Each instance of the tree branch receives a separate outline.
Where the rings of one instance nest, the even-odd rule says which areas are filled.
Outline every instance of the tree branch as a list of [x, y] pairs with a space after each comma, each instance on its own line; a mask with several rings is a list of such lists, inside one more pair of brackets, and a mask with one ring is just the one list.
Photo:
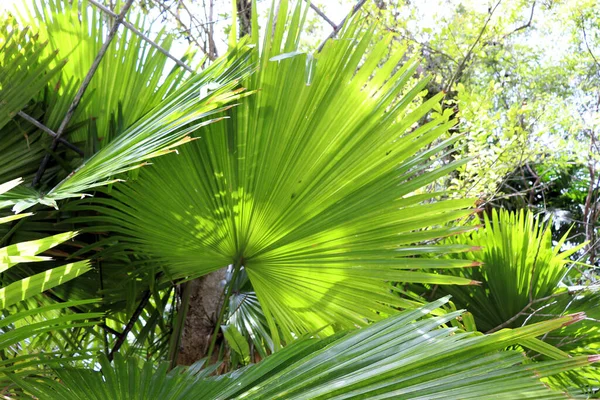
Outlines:
[[[55, 138], [58, 136], [55, 132], [24, 112], [20, 111], [19, 110], [18, 115], [38, 128], [44, 132]], [[58, 138], [60, 143], [64, 145], [68, 148], [76, 152], [83, 157], [85, 153], [80, 149], [61, 137]]]
[[503, 323], [484, 333], [486, 334], [490, 334], [495, 332], [506, 327], [521, 316], [528, 313], [525, 312], [534, 304], [556, 297], [570, 293], [567, 291], [557, 293], [541, 298], [533, 300], [530, 300], [528, 304], [519, 312], [509, 319]]
[[599, 72], [600, 70], [600, 63], [596, 57], [593, 53], [589, 45], [585, 28], [585, 21], [583, 17], [581, 17], [582, 30], [585, 44], [588, 52], [591, 56], [598, 69]]
[[330, 25], [331, 25], [333, 29], [337, 29], [337, 25], [330, 19], [328, 18], [326, 14], [315, 5], [309, 0], [304, 0], [309, 3], [310, 8], [314, 10], [318, 15]]
[[[182, 61], [172, 55], [158, 44], [136, 28], [136, 27], [127, 21], [123, 19], [122, 24], [123, 25], [141, 38], [164, 55], [189, 72], [194, 72], [194, 70]], [[95, 6], [108, 15], [114, 18], [119, 16], [111, 10], [95, 0], [89, 0], [89, 4], [90, 3]]]
[[534, 1], [532, 5], [532, 6], [529, 19], [527, 23], [523, 25], [518, 27], [512, 31], [504, 35], [503, 38], [504, 39], [513, 34], [517, 32], [530, 27], [532, 23], [535, 9], [537, 1]]
[[444, 90], [445, 92], [449, 91], [454, 83], [462, 74], [467, 62], [469, 61], [475, 48], [480, 41], [495, 11], [503, 0], [499, 0], [494, 7], [489, 9], [488, 15], [482, 28], [477, 38], [470, 48], [465, 56], [462, 60], [457, 69], [455, 73], [450, 80]]
[[131, 330], [137, 321], [143, 310], [146, 306], [150, 298], [151, 294], [150, 290], [146, 290], [143, 294], [139, 304], [122, 332], [118, 336], [116, 341], [108, 356], [109, 361], [113, 361], [114, 355], [120, 348], [124, 342], [128, 334]]
[[331, 34], [321, 43], [317, 49], [317, 53], [321, 51], [328, 40], [331, 39], [337, 35], [337, 34], [342, 28], [347, 20], [351, 17], [365, 4], [367, 0], [359, 0], [356, 5], [352, 8], [351, 12], [336, 26]]

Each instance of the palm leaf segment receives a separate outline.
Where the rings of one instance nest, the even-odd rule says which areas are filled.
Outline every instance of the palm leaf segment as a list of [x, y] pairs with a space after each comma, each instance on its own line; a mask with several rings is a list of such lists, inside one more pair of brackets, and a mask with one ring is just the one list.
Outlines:
[[114, 177], [122, 173], [141, 166], [150, 159], [171, 152], [173, 148], [189, 141], [187, 135], [202, 126], [214, 121], [210, 117], [223, 110], [227, 104], [244, 95], [238, 85], [239, 80], [251, 71], [247, 61], [248, 50], [242, 43], [239, 48], [234, 49], [225, 56], [212, 63], [209, 67], [187, 79], [184, 84], [168, 96], [122, 133], [81, 165], [72, 173], [57, 185], [46, 193], [38, 193], [29, 189], [23, 189], [19, 192], [0, 195], [0, 206], [14, 205], [13, 210], [18, 212], [39, 203], [57, 207], [56, 201], [67, 198], [81, 196], [92, 188], [114, 182]]
[[48, 50], [48, 43], [43, 41], [30, 29], [21, 29], [13, 18], [3, 13], [0, 26], [0, 182], [8, 181], [31, 173], [37, 166], [44, 153], [44, 146], [47, 146], [45, 133], [33, 132], [27, 122], [24, 127], [12, 122], [17, 113], [24, 109], [57, 74], [64, 64], [64, 60], [58, 60], [57, 54]]
[[[124, 111], [118, 124], [129, 127], [175, 90], [187, 72], [179, 67], [168, 72], [167, 65], [168, 59], [131, 30], [122, 28], [112, 42], [102, 60], [76, 112], [73, 125], [88, 122], [87, 129], [78, 129], [68, 135], [72, 142], [95, 142], [94, 147], [102, 148], [113, 139], [110, 135], [111, 116], [115, 121], [119, 107]], [[86, 0], [74, 2], [67, 0], [44, 0], [41, 5], [38, 1], [26, 0], [27, 7], [22, 7], [25, 11], [19, 18], [23, 25], [35, 27], [40, 39], [49, 43], [45, 52], [55, 52], [69, 60], [58, 75], [52, 79], [47, 101], [48, 107], [44, 116], [44, 123], [52, 129], [57, 130], [78, 88], [100, 50], [110, 27], [101, 11]], [[160, 30], [153, 39], [163, 48], [169, 50], [173, 37]], [[146, 32], [144, 20], [138, 14], [133, 25]], [[129, 20], [135, 15], [132, 10], [128, 15]]]
[[[90, 303], [90, 301], [83, 301], [49, 305], [30, 310], [23, 310], [16, 305], [20, 302], [79, 276], [90, 269], [88, 261], [80, 261], [47, 270], [11, 283], [0, 289], [0, 311], [9, 314], [0, 320], [0, 350], [4, 356], [0, 364], [0, 383], [7, 383], [5, 373], [17, 371], [21, 374], [32, 373], [32, 369], [42, 369], [59, 361], [64, 361], [68, 358], [60, 359], [53, 354], [29, 353], [29, 348], [34, 337], [51, 332], [56, 333], [63, 329], [93, 326], [96, 322], [88, 320], [100, 317], [101, 313], [90, 313], [63, 315], [57, 312], [75, 306]], [[15, 244], [0, 248], [0, 274], [20, 263], [27, 263], [49, 261], [49, 257], [37, 255], [74, 237], [77, 232], [68, 232], [49, 237]], [[0, 185], [0, 194], [9, 190], [20, 184], [21, 180], [17, 179]], [[32, 214], [21, 214], [0, 218], [0, 224], [26, 217]], [[65, 352], [63, 356], [69, 355]]]
[[57, 53], [44, 54], [48, 43], [41, 43], [38, 37], [26, 29], [20, 30], [13, 18], [5, 15], [0, 25], [0, 130], [47, 84], [63, 65], [65, 61], [56, 61]]
[[198, 130], [199, 139], [174, 155], [159, 159], [151, 170], [143, 171], [139, 180], [118, 188], [112, 200], [105, 201], [104, 220], [129, 237], [136, 247], [163, 260], [168, 275], [175, 278], [199, 276], [229, 265], [244, 266], [265, 312], [270, 327], [274, 332], [276, 319], [285, 332], [306, 333], [335, 322], [350, 327], [408, 304], [390, 292], [389, 281], [402, 281], [467, 284], [472, 280], [414, 271], [420, 269], [465, 267], [472, 262], [413, 258], [420, 253], [452, 251], [456, 247], [414, 246], [418, 242], [452, 234], [443, 224], [470, 213], [471, 200], [431, 201], [441, 195], [422, 188], [455, 168], [456, 164], [442, 165], [437, 157], [455, 139], [439, 140], [455, 122], [441, 115], [416, 125], [440, 99], [441, 94], [422, 104], [414, 103], [427, 82], [410, 83], [417, 64], [413, 59], [397, 68], [404, 55], [394, 53], [383, 66], [377, 65], [385, 55], [389, 38], [380, 42], [363, 61], [364, 53], [373, 40], [373, 30], [365, 30], [358, 19], [349, 24], [338, 40], [332, 41], [315, 57], [297, 52], [301, 23], [305, 10], [299, 3], [286, 25], [288, 3], [282, 1], [274, 31], [269, 23], [262, 48], [253, 54], [259, 70], [244, 82], [244, 86], [258, 92], [241, 100], [239, 105], [227, 112], [228, 120]]
[[448, 399], [509, 398], [562, 399], [565, 394], [551, 391], [538, 379], [588, 364], [597, 357], [577, 357], [564, 360], [529, 364], [519, 351], [498, 351], [523, 339], [538, 336], [580, 319], [579, 315], [568, 316], [513, 330], [504, 330], [491, 335], [479, 336], [440, 326], [457, 317], [460, 311], [430, 318], [423, 317], [446, 302], [447, 298], [417, 309], [404, 312], [351, 333], [341, 332], [327, 339], [303, 339], [270, 356], [258, 364], [218, 377], [210, 377], [216, 366], [200, 370], [202, 362], [185, 370], [180, 367], [168, 373], [166, 364], [155, 370], [151, 363], [146, 363], [140, 368], [136, 360], [117, 357], [112, 365], [103, 359], [101, 372], [70, 369], [56, 370], [61, 382], [14, 379], [24, 388], [39, 398], [76, 400], [83, 399], [203, 399], [353, 399], [358, 398], [381, 399]]

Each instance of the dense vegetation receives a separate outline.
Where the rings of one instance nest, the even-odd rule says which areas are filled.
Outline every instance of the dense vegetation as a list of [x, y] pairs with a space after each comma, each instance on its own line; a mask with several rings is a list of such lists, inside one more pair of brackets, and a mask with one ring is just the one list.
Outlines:
[[[597, 131], [600, 27], [593, 3], [515, 1], [483, 8], [469, 3], [445, 2], [446, 10], [418, 23], [424, 6], [394, 1], [359, 2], [326, 42], [321, 42], [318, 7], [304, 2], [274, 1], [264, 16], [256, 1], [236, 1], [227, 26], [227, 51], [216, 45], [217, 30], [186, 27], [180, 13], [200, 4], [180, 2], [117, 1], [22, 0], [0, 22], [0, 287], [0, 384], [4, 398], [75, 399], [125, 399], [516, 398], [585, 398], [599, 396], [600, 297], [596, 290], [599, 207]], [[557, 24], [563, 24], [561, 48], [554, 57], [543, 54], [543, 45]], [[169, 52], [185, 38], [193, 44], [181, 59]], [[165, 23], [158, 32], [151, 20], [158, 15]]]

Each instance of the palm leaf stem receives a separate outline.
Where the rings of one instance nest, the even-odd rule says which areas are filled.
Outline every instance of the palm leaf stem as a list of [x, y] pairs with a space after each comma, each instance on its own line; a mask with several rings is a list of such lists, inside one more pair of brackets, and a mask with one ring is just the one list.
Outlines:
[[[368, 1], [366, 0], [359, 0], [352, 9], [350, 13], [337, 25], [329, 36], [321, 43], [317, 49], [317, 53], [321, 52], [327, 41], [335, 37], [337, 34], [343, 27], [346, 21], [356, 13], [357, 13], [362, 6]], [[312, 6], [311, 2], [309, 2], [309, 5]]]
[[169, 371], [177, 366], [177, 362], [178, 352], [181, 341], [181, 334], [188, 310], [191, 293], [191, 287], [189, 281], [182, 284], [183, 289], [181, 296], [181, 301], [177, 315], [177, 319], [171, 333], [171, 339], [169, 345], [168, 359], [169, 361]]
[[118, 335], [115, 343], [108, 356], [109, 361], [112, 361], [115, 353], [119, 351], [120, 348], [123, 344], [128, 334], [134, 326], [139, 317], [146, 306], [151, 296], [151, 290], [146, 290], [143, 294], [139, 304], [126, 325], [122, 332]]
[[225, 294], [224, 298], [219, 314], [219, 316], [215, 324], [215, 329], [213, 333], [207, 354], [208, 360], [207, 364], [209, 364], [211, 355], [213, 353], [216, 342], [217, 335], [223, 321], [225, 313], [226, 306], [229, 302], [229, 299], [234, 288], [235, 283], [243, 262], [243, 258], [241, 256], [236, 262], [234, 266], [233, 273], [231, 279], [229, 283], [225, 288]]

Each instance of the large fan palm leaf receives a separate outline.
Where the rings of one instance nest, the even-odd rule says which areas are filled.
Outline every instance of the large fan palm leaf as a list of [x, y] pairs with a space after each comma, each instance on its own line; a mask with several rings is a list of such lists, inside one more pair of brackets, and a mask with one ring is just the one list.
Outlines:
[[363, 27], [358, 17], [317, 56], [296, 52], [304, 7], [300, 4], [292, 11], [286, 26], [287, 2], [283, 0], [274, 32], [267, 32], [263, 46], [253, 54], [259, 70], [243, 82], [245, 87], [257, 90], [225, 114], [228, 119], [197, 131], [197, 140], [175, 154], [161, 158], [136, 181], [117, 188], [112, 199], [98, 199], [93, 209], [104, 214], [96, 223], [124, 234], [126, 242], [161, 260], [170, 279], [201, 276], [230, 264], [238, 269], [244, 266], [260, 301], [272, 331], [277, 333], [276, 320], [289, 339], [333, 323], [351, 327], [408, 304], [390, 291], [389, 281], [471, 284], [471, 280], [422, 271], [434, 268], [459, 268], [471, 265], [472, 261], [439, 261], [415, 257], [421, 253], [465, 250], [465, 245], [439, 247], [417, 243], [453, 233], [446, 223], [471, 213], [472, 200], [435, 201], [444, 195], [423, 188], [453, 170], [457, 164], [445, 165], [439, 157], [455, 139], [445, 135], [455, 122], [442, 115], [427, 117], [429, 110], [442, 98], [440, 94], [423, 103], [417, 100], [427, 81], [415, 81], [412, 77], [418, 64], [413, 60], [403, 60], [403, 54], [391, 54], [383, 65], [377, 65], [386, 53], [385, 40], [369, 54], [362, 54], [373, 39], [373, 31]]

